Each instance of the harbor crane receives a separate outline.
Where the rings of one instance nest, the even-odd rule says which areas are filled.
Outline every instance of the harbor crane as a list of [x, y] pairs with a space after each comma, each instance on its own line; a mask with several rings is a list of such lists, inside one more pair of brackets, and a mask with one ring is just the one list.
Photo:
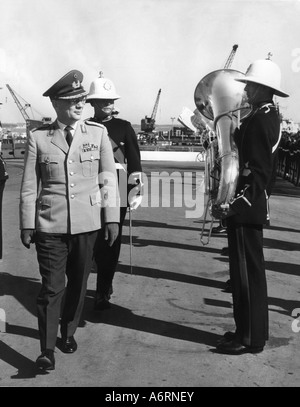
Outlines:
[[[51, 122], [51, 118], [49, 117], [43, 117], [40, 113], [36, 112], [39, 115], [40, 119], [35, 119], [34, 116], [33, 109], [30, 103], [29, 103], [20, 96], [11, 88], [9, 84], [6, 84], [7, 89], [8, 89], [12, 96], [19, 110], [25, 121], [26, 125], [27, 132], [36, 127], [40, 126], [45, 123]], [[30, 117], [27, 111], [28, 108], [32, 109], [31, 110], [31, 116], [33, 117]]]
[[145, 118], [141, 120], [141, 131], [147, 133], [152, 133], [155, 128], [155, 120], [157, 112], [159, 102], [161, 91], [161, 89], [159, 89], [157, 96], [152, 113], [151, 117], [149, 117], [145, 116]]
[[[197, 109], [193, 112], [191, 111], [187, 108], [183, 108], [182, 112], [179, 116], [177, 120], [186, 127], [193, 130], [195, 132], [197, 128], [202, 132], [205, 128], [207, 129], [208, 124], [206, 123], [199, 113], [198, 109]], [[223, 69], [229, 69], [231, 66], [237, 50], [238, 46], [237, 44], [234, 44], [228, 58], [227, 59], [224, 65]]]
[[238, 47], [238, 45], [236, 44], [234, 44], [230, 54], [224, 66], [224, 69], [229, 69], [231, 66]]

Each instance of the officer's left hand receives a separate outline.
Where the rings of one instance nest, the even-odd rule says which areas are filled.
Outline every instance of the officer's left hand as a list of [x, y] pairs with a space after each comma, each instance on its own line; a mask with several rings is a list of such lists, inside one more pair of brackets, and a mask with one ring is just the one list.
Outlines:
[[35, 230], [33, 229], [22, 229], [20, 233], [20, 237], [23, 245], [28, 249], [30, 248], [30, 244], [35, 243]]
[[119, 224], [117, 223], [106, 223], [105, 226], [105, 239], [110, 247], [111, 246], [112, 246], [118, 236], [119, 232]]

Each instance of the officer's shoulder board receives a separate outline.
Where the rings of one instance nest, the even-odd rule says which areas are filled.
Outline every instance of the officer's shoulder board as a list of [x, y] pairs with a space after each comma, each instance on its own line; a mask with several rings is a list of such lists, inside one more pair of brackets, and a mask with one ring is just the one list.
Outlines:
[[106, 127], [101, 124], [97, 122], [89, 120], [85, 120], [84, 123], [89, 126], [93, 126], [100, 127], [102, 129], [103, 129]]
[[38, 127], [32, 129], [31, 132], [42, 131], [46, 131], [51, 130], [52, 126], [52, 123], [48, 123], [44, 124]]

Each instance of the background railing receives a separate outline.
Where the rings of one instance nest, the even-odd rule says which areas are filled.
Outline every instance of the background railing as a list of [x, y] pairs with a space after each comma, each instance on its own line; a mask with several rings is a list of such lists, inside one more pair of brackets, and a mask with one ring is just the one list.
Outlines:
[[281, 142], [278, 151], [278, 158], [277, 175], [282, 178], [288, 180], [296, 186], [300, 186], [300, 132], [294, 134], [283, 132]]

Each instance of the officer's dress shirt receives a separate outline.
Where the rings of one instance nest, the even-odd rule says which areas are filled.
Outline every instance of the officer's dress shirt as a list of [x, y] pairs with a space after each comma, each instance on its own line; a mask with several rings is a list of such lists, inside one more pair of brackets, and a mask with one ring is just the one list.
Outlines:
[[70, 129], [70, 131], [73, 139], [76, 130], [77, 124], [77, 122], [71, 126], [69, 125], [64, 124], [58, 120], [57, 121], [58, 125], [60, 129], [61, 130], [63, 131], [65, 138], [66, 136], [66, 127], [69, 127]]

